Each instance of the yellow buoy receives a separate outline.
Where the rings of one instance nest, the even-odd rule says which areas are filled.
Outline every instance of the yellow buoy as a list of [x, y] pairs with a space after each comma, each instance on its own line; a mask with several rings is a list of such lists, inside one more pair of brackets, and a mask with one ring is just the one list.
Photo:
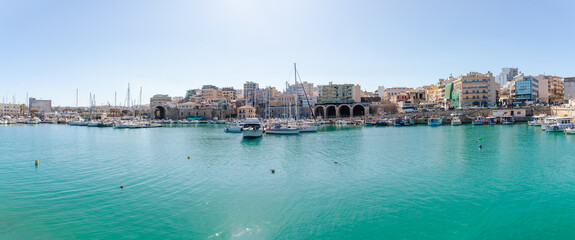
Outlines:
[[187, 156], [188, 159], [190, 159], [190, 156]]
[[37, 160], [35, 160], [35, 165], [38, 165], [39, 163], [39, 161]]

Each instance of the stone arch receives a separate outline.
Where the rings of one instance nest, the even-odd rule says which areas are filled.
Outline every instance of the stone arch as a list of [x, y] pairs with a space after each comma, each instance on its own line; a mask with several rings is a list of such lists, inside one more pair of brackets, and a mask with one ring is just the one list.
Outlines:
[[156, 106], [154, 110], [154, 118], [157, 119], [166, 119], [167, 111], [167, 109], [165, 107], [161, 106]]
[[325, 110], [326, 114], [326, 117], [329, 118], [333, 118], [337, 117], [337, 110], [336, 106], [332, 105], [328, 106], [327, 106]]
[[358, 104], [352, 107], [352, 116], [365, 116], [366, 113], [365, 108], [363, 105], [359, 104]]
[[338, 111], [339, 109], [339, 117], [345, 118], [347, 117], [351, 117], [351, 109], [349, 105], [340, 105]]
[[325, 107], [323, 106], [319, 106], [315, 107], [314, 111], [314, 115], [317, 117], [321, 116], [323, 119], [325, 116]]

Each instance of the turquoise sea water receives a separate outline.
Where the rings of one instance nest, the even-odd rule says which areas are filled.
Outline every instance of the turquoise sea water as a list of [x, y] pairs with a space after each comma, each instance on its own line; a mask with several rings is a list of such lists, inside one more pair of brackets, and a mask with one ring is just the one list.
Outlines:
[[[0, 126], [0, 239], [571, 239], [575, 238], [575, 136], [547, 133], [524, 124], [510, 126], [440, 126], [347, 128], [323, 127], [319, 133], [296, 136], [265, 136], [261, 139], [243, 140], [240, 134], [223, 133], [223, 126], [216, 125], [126, 130], [55, 125], [21, 126]], [[35, 160], [41, 161], [38, 167], [33, 166]]]

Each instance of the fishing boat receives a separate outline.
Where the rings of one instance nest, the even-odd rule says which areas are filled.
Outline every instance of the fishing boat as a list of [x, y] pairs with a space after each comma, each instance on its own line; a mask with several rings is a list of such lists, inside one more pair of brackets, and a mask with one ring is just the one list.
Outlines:
[[413, 126], [414, 124], [414, 123], [413, 119], [407, 116], [405, 116], [403, 120], [403, 125], [406, 126]]
[[262, 128], [259, 119], [255, 118], [247, 118], [244, 122], [244, 127], [243, 125], [242, 133], [244, 138], [257, 138], [262, 137], [263, 133], [263, 129]]
[[477, 118], [476, 116], [472, 122], [473, 125], [481, 125], [485, 123], [485, 121], [483, 117], [479, 116], [477, 116]]
[[496, 125], [497, 123], [497, 118], [496, 118], [492, 116], [488, 116], [486, 119], [486, 123], [489, 125]]
[[511, 116], [503, 116], [501, 120], [501, 124], [506, 125], [510, 125], [515, 123], [513, 122], [515, 122], [513, 117]]
[[428, 125], [431, 126], [438, 126], [442, 125], [442, 118], [436, 117], [432, 117], [428, 119]]
[[454, 126], [458, 126], [462, 124], [462, 123], [461, 119], [457, 116], [454, 116], [451, 121], [451, 125]]
[[375, 123], [375, 126], [387, 126], [388, 124], [386, 120], [382, 119], [379, 119], [381, 120], [377, 120]]
[[296, 135], [300, 133], [300, 129], [296, 127], [294, 127], [290, 125], [286, 126], [282, 126], [282, 124], [277, 123], [273, 125], [275, 126], [265, 130], [266, 134], [288, 135]]
[[357, 120], [353, 122], [352, 121], [352, 125], [358, 126], [362, 126], [365, 125], [365, 121], [363, 120]]
[[543, 118], [546, 116], [544, 115], [536, 115], [538, 116], [533, 116], [531, 121], [528, 122], [528, 125], [531, 126], [541, 126]]
[[404, 126], [404, 122], [402, 118], [398, 117], [398, 118], [394, 120], [393, 125], [394, 126]]

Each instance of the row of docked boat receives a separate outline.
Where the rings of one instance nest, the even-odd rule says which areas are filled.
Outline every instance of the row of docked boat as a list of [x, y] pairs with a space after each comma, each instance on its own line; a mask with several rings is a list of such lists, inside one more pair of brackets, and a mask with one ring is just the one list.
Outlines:
[[161, 127], [161, 124], [157, 123], [154, 123], [150, 121], [133, 119], [134, 120], [112, 120], [108, 119], [104, 120], [89, 120], [91, 121], [81, 119], [77, 119], [68, 123], [69, 126], [76, 126], [99, 127], [101, 128], [106, 127], [111, 127], [121, 129], [149, 128]]
[[499, 123], [499, 124], [506, 125], [514, 124], [515, 122], [514, 118], [511, 116], [505, 116], [497, 118], [498, 117], [490, 116], [486, 117], [478, 116], [473, 119], [472, 124], [475, 125], [481, 125], [485, 124], [490, 125], [495, 125]]
[[[365, 123], [365, 126], [397, 126], [395, 127], [404, 126], [411, 126], [415, 125], [414, 117], [405, 116], [389, 119], [381, 119], [375, 122], [369, 122]], [[439, 126], [443, 124], [443, 118], [439, 117], [428, 117], [427, 120], [427, 125], [432, 126]], [[461, 125], [462, 122], [458, 115], [454, 115], [451, 119], [451, 125]]]
[[551, 132], [562, 132], [566, 134], [575, 134], [575, 121], [573, 117], [564, 116], [558, 117], [550, 116], [538, 115], [533, 117], [532, 121], [528, 122], [529, 126], [540, 126], [542, 131]]
[[6, 125], [9, 124], [52, 124], [63, 123], [60, 119], [48, 118], [29, 117], [19, 117], [3, 116], [0, 120], [0, 124]]
[[190, 120], [155, 120], [151, 121], [154, 123], [167, 124], [171, 125], [174, 124], [184, 124], [182, 125], [191, 124], [227, 124], [231, 123], [226, 121], [227, 120], [200, 120], [192, 119]]
[[266, 122], [262, 123], [256, 118], [248, 118], [242, 123], [238, 122], [234, 125], [226, 127], [223, 131], [230, 133], [243, 133], [243, 138], [257, 138], [263, 136], [263, 134], [288, 135], [296, 135], [302, 133], [317, 132], [318, 128], [318, 124], [313, 122], [294, 121], [288, 122], [283, 122], [271, 120]]

